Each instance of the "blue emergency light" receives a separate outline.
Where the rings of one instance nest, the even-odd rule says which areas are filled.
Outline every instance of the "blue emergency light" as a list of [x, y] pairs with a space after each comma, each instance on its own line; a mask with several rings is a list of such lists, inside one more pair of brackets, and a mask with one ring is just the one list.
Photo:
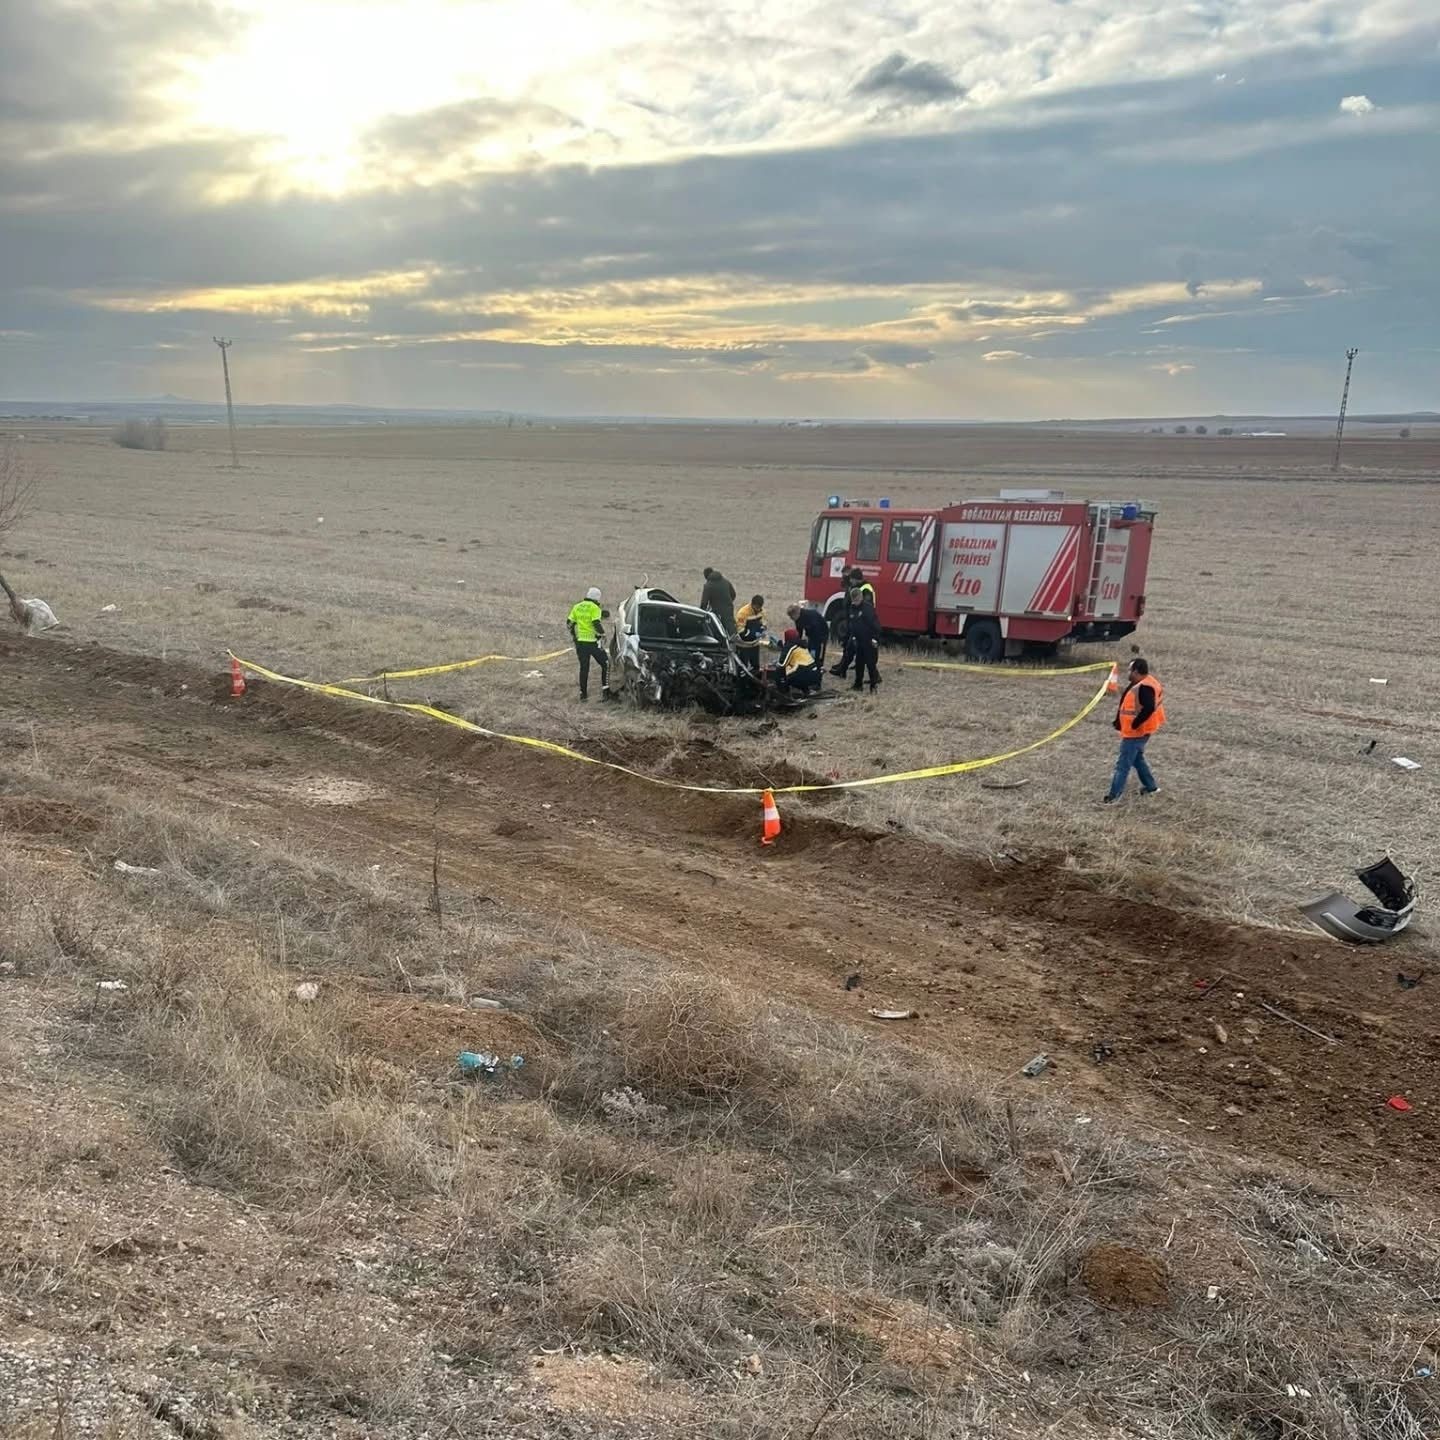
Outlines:
[[829, 508], [840, 508], [841, 504], [841, 497], [838, 495], [830, 495], [827, 502]]
[[889, 509], [891, 504], [889, 497], [881, 497], [878, 502], [878, 508], [885, 509]]

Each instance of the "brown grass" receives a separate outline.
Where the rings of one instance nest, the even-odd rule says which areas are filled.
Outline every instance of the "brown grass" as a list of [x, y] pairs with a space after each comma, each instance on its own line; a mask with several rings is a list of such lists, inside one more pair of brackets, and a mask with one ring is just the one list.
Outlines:
[[[844, 488], [889, 492], [898, 506], [993, 490], [1004, 478], [1114, 495], [1141, 492], [1161, 510], [1147, 617], [1137, 638], [1169, 685], [1173, 722], [1152, 750], [1167, 795], [1156, 809], [1098, 810], [1114, 740], [1102, 717], [1006, 772], [1033, 780], [1024, 791], [984, 792], [973, 775], [856, 795], [837, 811], [876, 828], [888, 823], [968, 852], [1057, 851], [1101, 888], [1296, 926], [1294, 902], [1390, 845], [1412, 870], [1434, 869], [1440, 850], [1425, 817], [1426, 771], [1403, 775], [1387, 757], [1425, 750], [1436, 734], [1440, 662], [1406, 638], [1425, 629], [1429, 558], [1440, 536], [1425, 484], [1436, 468], [1434, 441], [1356, 443], [1346, 475], [1333, 480], [1321, 442], [1198, 442], [1011, 432], [587, 432], [435, 430], [256, 433], [253, 468], [240, 492], [211, 472], [213, 435], [178, 431], [167, 455], [107, 451], [78, 429], [16, 451], [51, 465], [46, 511], [27, 528], [28, 559], [80, 637], [218, 664], [226, 644], [297, 673], [338, 675], [497, 651], [524, 656], [564, 645], [562, 618], [578, 587], [598, 580], [612, 599], [645, 576], [690, 595], [704, 563], [720, 563], [741, 588], [793, 596], [810, 520], [846, 464]], [[900, 671], [901, 650], [888, 650], [882, 694], [756, 738], [741, 721], [706, 729], [751, 767], [781, 760], [848, 777], [995, 752], [1043, 733], [1078, 708], [1089, 681]], [[636, 734], [684, 744], [691, 733], [683, 721], [573, 705], [571, 662], [562, 658], [538, 682], [505, 665], [402, 687], [506, 727], [596, 746]], [[303, 615], [235, 608], [255, 594], [303, 609]], [[396, 493], [395, 464], [423, 468], [425, 482]], [[736, 512], [766, 517], [737, 533]], [[1371, 737], [1381, 740], [1375, 759], [1358, 754]]]
[[[241, 823], [184, 821], [166, 809], [27, 773], [8, 796], [87, 808], [95, 827], [84, 851], [38, 834], [0, 861], [12, 977], [0, 982], [1, 1018], [22, 1021], [1, 1057], [12, 1123], [0, 1130], [0, 1318], [61, 1338], [94, 1323], [140, 1367], [204, 1346], [227, 1378], [194, 1381], [203, 1413], [220, 1415], [238, 1392], [263, 1424], [292, 1413], [320, 1429], [342, 1413], [380, 1436], [509, 1423], [539, 1352], [615, 1350], [678, 1391], [708, 1435], [804, 1437], [975, 1430], [1017, 1440], [1084, 1406], [1092, 1422], [1180, 1440], [1422, 1440], [1440, 1418], [1414, 1367], [1434, 1361], [1429, 1292], [1440, 1258], [1434, 1227], [1393, 1215], [1381, 1194], [1341, 1196], [1104, 1124], [1088, 1127], [944, 1056], [926, 1056], [674, 969], [668, 957], [604, 947], [541, 919], [460, 916], [438, 939], [423, 893], [336, 870], [315, 854], [257, 851]], [[408, 976], [466, 974], [482, 964], [526, 1000], [545, 1055], [502, 1086], [461, 1085], [443, 1054], [402, 1042], [373, 1022]], [[1165, 1270], [1169, 1306], [1138, 1314], [1097, 1305], [1082, 1282], [1085, 1259], [1101, 1244], [1125, 1246]], [[121, 1246], [177, 1185], [200, 1220], [186, 1251]], [[329, 962], [317, 1004], [294, 999], [295, 949], [278, 944], [277, 920], [320, 936]], [[116, 877], [109, 859], [119, 841], [163, 876]], [[404, 1004], [442, 1021], [458, 1007], [411, 983]], [[170, 1162], [158, 1168], [126, 1140], [123, 1118]], [[151, 1286], [205, 1300], [160, 1314]], [[240, 1242], [214, 1227], [216, 1205], [244, 1219]], [[96, 992], [100, 976], [125, 979], [126, 992]], [[103, 1143], [69, 1133], [83, 1114]], [[112, 1177], [90, 1177], [114, 1149]]]

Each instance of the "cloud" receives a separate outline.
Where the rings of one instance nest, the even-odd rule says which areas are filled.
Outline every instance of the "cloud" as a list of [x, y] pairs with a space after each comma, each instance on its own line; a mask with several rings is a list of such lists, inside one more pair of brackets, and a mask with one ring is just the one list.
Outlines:
[[1367, 95], [1361, 94], [1344, 96], [1339, 104], [1339, 110], [1343, 113], [1353, 116], [1365, 116], [1373, 113], [1379, 108]]
[[1169, 376], [1174, 377], [1193, 371], [1197, 368], [1193, 364], [1181, 362], [1167, 362], [1146, 367], [1151, 370], [1163, 373]]
[[898, 105], [929, 105], [962, 100], [968, 92], [942, 66], [930, 61], [914, 60], [898, 49], [870, 67], [853, 86], [852, 93], [858, 96], [877, 97]]
[[[824, 395], [872, 414], [1082, 413], [1086, 404], [1121, 414], [1175, 389], [1159, 361], [1195, 365], [1194, 404], [1267, 406], [1291, 395], [1313, 408], [1339, 331], [1361, 327], [1372, 382], [1392, 406], [1437, 384], [1433, 358], [1411, 359], [1440, 323], [1440, 285], [1428, 260], [1440, 205], [1418, 178], [1434, 169], [1433, 78], [1419, 23], [1398, 38], [1390, 0], [1357, 0], [1316, 50], [1308, 18], [1289, 49], [1277, 0], [1243, 0], [1247, 26], [1221, 64], [1199, 69], [1213, 38], [1180, 0], [1159, 0], [1143, 24], [1117, 27], [1089, 3], [1017, 13], [1013, 34], [947, 29], [936, 0], [889, 1], [838, 20], [803, 0], [773, 0], [762, 31], [740, 0], [666, 7], [656, 35], [633, 38], [642, 0], [598, 0], [579, 37], [510, 52], [457, 47], [403, 94], [340, 33], [318, 88], [238, 107], [223, 87], [204, 125], [175, 95], [175, 74], [216, 54], [209, 9], [175, 4], [154, 25], [116, 0], [15, 0], [0, 9], [0, 214], [0, 326], [34, 337], [0, 346], [0, 397], [210, 393], [214, 333], [233, 334], [246, 397], [474, 405], [478, 370], [501, 404], [534, 409], [765, 413]], [[343, 185], [317, 188], [276, 159], [276, 135], [229, 124], [259, 107], [267, 124], [294, 114], [321, 159], [332, 139], [359, 161]], [[261, 11], [283, 36], [294, 13], [335, 27], [318, 0], [235, 0], [237, 46], [253, 57]], [[612, 20], [633, 50], [623, 105], [593, 83], [593, 58], [613, 51]], [[1336, 110], [1335, 91], [1387, 97], [1364, 124]], [[1153, 334], [1195, 340], [1182, 355], [1135, 358]], [[494, 0], [485, 12], [519, 23], [536, 5]], [[1157, 57], [1152, 79], [1130, 79], [1136, 48]], [[393, 0], [368, 0], [363, 25], [376, 29]], [[1249, 78], [1242, 91], [1210, 80], [1222, 65]], [[1159, 16], [1178, 26], [1175, 44], [1155, 49]], [[857, 104], [853, 77], [890, 84]], [[1204, 357], [1255, 349], [1254, 360], [1209, 364]], [[472, 66], [469, 90], [454, 94], [457, 66]], [[75, 113], [53, 97], [74, 80]], [[66, 45], [95, 73], [73, 76]], [[968, 103], [937, 103], [964, 81]], [[319, 101], [334, 94], [350, 131]], [[1212, 0], [1221, 21], [1240, 0]]]
[[882, 343], [863, 346], [861, 353], [870, 360], [879, 365], [901, 368], [910, 368], [931, 364], [937, 357], [936, 351], [922, 346], [902, 343]]

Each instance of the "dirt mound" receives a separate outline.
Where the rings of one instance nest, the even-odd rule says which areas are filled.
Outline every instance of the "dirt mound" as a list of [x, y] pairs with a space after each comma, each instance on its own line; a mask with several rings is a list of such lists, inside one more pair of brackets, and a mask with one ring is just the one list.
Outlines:
[[98, 822], [94, 816], [72, 804], [28, 798], [0, 799], [0, 832], [14, 831], [26, 834], [60, 837], [89, 835], [96, 829]]
[[1086, 1253], [1081, 1265], [1080, 1277], [1085, 1289], [1098, 1304], [1115, 1309], [1166, 1307], [1169, 1303], [1169, 1275], [1164, 1263], [1156, 1257], [1120, 1244], [1106, 1243], [1094, 1247]]

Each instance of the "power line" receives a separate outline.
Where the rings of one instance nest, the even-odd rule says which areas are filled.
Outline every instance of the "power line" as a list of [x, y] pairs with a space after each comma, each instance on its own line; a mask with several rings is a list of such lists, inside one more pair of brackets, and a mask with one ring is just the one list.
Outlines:
[[1353, 347], [1346, 350], [1347, 366], [1338, 416], [1332, 472], [1338, 472], [1351, 378], [1354, 360], [1358, 353], [1358, 349]]
[[239, 469], [236, 443], [236, 431], [227, 352], [233, 341], [218, 337], [212, 337], [219, 348], [222, 359], [230, 445], [232, 456], [232, 468]]

